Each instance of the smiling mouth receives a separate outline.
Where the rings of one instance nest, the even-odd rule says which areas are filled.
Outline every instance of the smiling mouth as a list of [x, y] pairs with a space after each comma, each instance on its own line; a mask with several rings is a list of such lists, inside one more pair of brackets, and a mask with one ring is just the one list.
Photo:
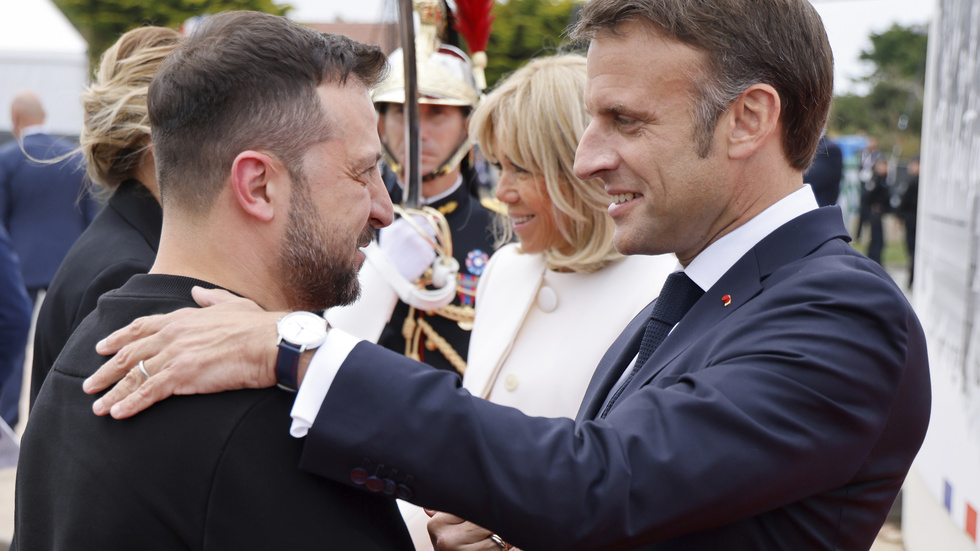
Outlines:
[[534, 218], [534, 215], [529, 215], [525, 216], [511, 216], [512, 221], [516, 224], [520, 224], [528, 222]]
[[619, 204], [627, 202], [639, 196], [634, 193], [622, 193], [620, 194], [616, 194], [612, 196], [613, 204]]

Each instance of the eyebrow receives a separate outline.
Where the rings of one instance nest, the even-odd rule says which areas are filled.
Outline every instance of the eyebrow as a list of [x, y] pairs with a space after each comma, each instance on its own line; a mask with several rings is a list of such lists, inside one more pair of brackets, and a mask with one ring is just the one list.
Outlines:
[[357, 166], [370, 167], [379, 164], [383, 158], [383, 154], [380, 150], [373, 155], [369, 154], [363, 157]]
[[642, 119], [648, 118], [651, 114], [638, 109], [631, 108], [620, 102], [618, 102], [608, 106], [600, 108], [597, 112], [602, 114], [623, 115], [633, 118]]
[[621, 102], [616, 102], [607, 106], [598, 108], [596, 111], [588, 111], [592, 117], [606, 116], [617, 117], [622, 116], [631, 119], [647, 123], [654, 123], [660, 120], [660, 110], [652, 106], [648, 106], [646, 109], [629, 107], [625, 104]]

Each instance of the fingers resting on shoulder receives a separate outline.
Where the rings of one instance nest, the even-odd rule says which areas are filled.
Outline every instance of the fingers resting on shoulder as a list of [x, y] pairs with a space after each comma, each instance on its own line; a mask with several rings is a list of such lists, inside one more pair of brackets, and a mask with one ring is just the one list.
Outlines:
[[94, 394], [116, 385], [93, 404], [93, 411], [98, 415], [110, 414], [117, 419], [129, 417], [174, 394], [190, 394], [209, 393], [245, 388], [261, 388], [275, 385], [274, 367], [277, 335], [274, 321], [284, 313], [266, 312], [253, 302], [223, 291], [194, 288], [194, 299], [205, 308], [186, 308], [166, 314], [138, 318], [129, 325], [111, 334], [97, 345], [96, 350], [103, 355], [114, 355], [83, 383], [84, 392]]

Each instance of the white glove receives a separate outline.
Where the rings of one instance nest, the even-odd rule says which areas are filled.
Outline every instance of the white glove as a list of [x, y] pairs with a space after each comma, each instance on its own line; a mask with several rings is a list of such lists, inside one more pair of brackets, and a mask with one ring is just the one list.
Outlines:
[[[389, 261], [407, 281], [414, 282], [432, 265], [436, 258], [436, 252], [432, 245], [404, 218], [399, 217], [389, 226], [381, 229], [379, 235], [379, 247], [386, 255]], [[436, 230], [421, 216], [412, 216], [414, 224], [427, 233], [430, 239], [435, 242]]]

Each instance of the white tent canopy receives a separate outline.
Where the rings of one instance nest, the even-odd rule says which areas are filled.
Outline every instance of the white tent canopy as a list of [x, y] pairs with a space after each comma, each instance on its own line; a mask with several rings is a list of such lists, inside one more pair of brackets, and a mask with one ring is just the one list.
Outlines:
[[12, 128], [9, 113], [9, 105], [16, 94], [24, 90], [32, 90], [38, 94], [47, 113], [46, 128], [54, 134], [76, 135], [80, 132], [83, 122], [80, 95], [89, 78], [87, 43], [51, 0], [0, 0], [0, 131], [10, 132]]

